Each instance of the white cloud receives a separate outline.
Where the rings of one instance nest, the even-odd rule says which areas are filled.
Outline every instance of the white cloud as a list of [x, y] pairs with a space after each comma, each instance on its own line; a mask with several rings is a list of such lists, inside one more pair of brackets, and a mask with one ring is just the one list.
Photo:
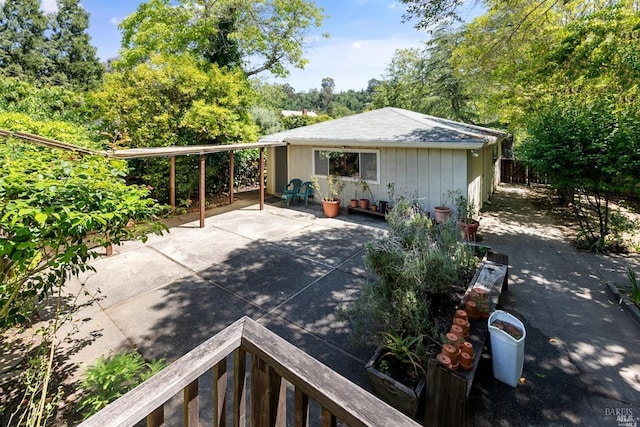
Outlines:
[[41, 8], [44, 13], [47, 14], [56, 13], [58, 10], [56, 0], [42, 0], [41, 4]]
[[109, 22], [113, 25], [116, 26], [118, 26], [122, 20], [121, 18], [117, 17], [112, 17]]

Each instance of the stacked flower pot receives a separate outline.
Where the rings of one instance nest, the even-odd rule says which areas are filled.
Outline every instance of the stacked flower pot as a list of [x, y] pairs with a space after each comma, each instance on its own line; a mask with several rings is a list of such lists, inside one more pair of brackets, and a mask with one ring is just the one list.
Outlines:
[[454, 319], [449, 332], [445, 335], [445, 341], [442, 347], [441, 353], [437, 357], [438, 363], [454, 371], [460, 369], [469, 371], [473, 368], [474, 358], [475, 357], [472, 344], [466, 340], [469, 338], [469, 316], [466, 310], [456, 310]]

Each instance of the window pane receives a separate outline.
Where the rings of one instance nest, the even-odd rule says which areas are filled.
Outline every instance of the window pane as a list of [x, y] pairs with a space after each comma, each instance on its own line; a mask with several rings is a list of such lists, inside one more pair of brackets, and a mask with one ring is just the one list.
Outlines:
[[322, 175], [324, 176], [329, 175], [329, 165], [328, 160], [329, 156], [329, 152], [317, 150], [314, 150], [314, 175]]
[[378, 181], [377, 172], [377, 153], [361, 153], [360, 155], [362, 164], [360, 172], [362, 177], [368, 180], [374, 181]]

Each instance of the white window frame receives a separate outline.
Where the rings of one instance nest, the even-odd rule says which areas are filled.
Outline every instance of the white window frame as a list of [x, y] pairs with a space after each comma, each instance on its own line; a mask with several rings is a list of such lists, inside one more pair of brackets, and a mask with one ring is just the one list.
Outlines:
[[[326, 177], [326, 174], [318, 174], [315, 169], [316, 169], [315, 160], [316, 156], [316, 152], [320, 151], [327, 152], [354, 153], [359, 155], [363, 153], [369, 154], [373, 153], [376, 157], [376, 180], [367, 179], [366, 182], [373, 184], [380, 184], [380, 150], [370, 149], [355, 149], [328, 147], [313, 147], [312, 152], [312, 173], [314, 177]], [[354, 182], [358, 180], [350, 176], [340, 176], [345, 181], [350, 181]], [[329, 169], [327, 159], [327, 170]], [[362, 164], [359, 160], [358, 165]]]

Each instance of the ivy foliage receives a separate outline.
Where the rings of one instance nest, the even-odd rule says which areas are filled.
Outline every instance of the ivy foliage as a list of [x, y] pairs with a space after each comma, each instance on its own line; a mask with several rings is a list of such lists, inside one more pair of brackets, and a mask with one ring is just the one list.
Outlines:
[[89, 260], [95, 256], [98, 248], [136, 238], [145, 239], [147, 232], [161, 233], [165, 226], [153, 221], [164, 209], [149, 197], [147, 188], [127, 185], [124, 180], [127, 171], [125, 163], [95, 156], [79, 157], [72, 153], [54, 151], [10, 139], [0, 141], [0, 167], [4, 172], [0, 180], [0, 327], [27, 321], [37, 302], [62, 285], [68, 277], [90, 269]]

